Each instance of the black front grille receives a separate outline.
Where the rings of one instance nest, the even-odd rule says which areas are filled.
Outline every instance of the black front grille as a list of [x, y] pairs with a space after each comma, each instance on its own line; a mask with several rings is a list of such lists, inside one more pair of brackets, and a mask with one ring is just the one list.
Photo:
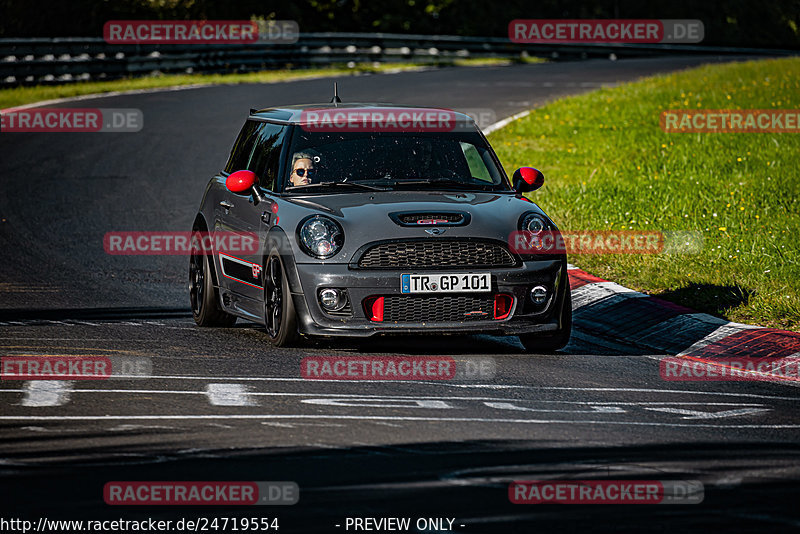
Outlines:
[[412, 296], [396, 295], [385, 297], [384, 308], [384, 322], [458, 322], [467, 321], [490, 320], [494, 318], [494, 299], [491, 295], [481, 296]]
[[403, 214], [398, 216], [399, 220], [405, 224], [419, 224], [421, 225], [436, 224], [432, 221], [452, 223], [459, 223], [463, 221], [465, 217], [461, 214], [455, 213], [415, 213], [411, 214]]
[[352, 307], [350, 303], [349, 298], [345, 305], [341, 310], [335, 311], [331, 311], [323, 309], [324, 312], [331, 316], [338, 317], [352, 317]]
[[384, 243], [371, 247], [363, 254], [358, 263], [359, 267], [366, 268], [416, 268], [463, 267], [510, 267], [517, 263], [505, 245], [497, 243], [457, 240], [430, 239], [422, 241], [409, 241]]

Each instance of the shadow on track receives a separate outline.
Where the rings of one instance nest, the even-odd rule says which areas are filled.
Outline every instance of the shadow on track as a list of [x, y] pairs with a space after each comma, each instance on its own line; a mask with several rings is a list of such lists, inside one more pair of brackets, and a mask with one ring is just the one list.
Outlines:
[[[3, 472], [5, 488], [15, 488], [4, 499], [6, 508], [21, 517], [34, 518], [38, 516], [93, 519], [120, 518], [238, 517], [259, 516], [280, 517], [281, 532], [341, 532], [344, 517], [455, 517], [463, 532], [519, 533], [563, 531], [566, 523], [573, 532], [640, 532], [646, 524], [649, 532], [714, 531], [724, 528], [739, 532], [787, 529], [800, 522], [797, 506], [800, 445], [788, 443], [693, 443], [620, 447], [571, 447], [566, 443], [527, 441], [472, 441], [322, 449], [195, 450], [185, 453], [148, 451], [147, 456], [123, 458], [113, 445], [105, 448], [106, 463], [96, 456], [92, 461], [58, 461], [34, 467], [18, 465], [23, 458], [8, 457]], [[288, 507], [237, 507], [107, 506], [102, 499], [104, 483], [127, 480], [167, 481], [171, 480], [296, 481], [301, 489], [299, 504]], [[514, 505], [508, 501], [508, 484], [517, 480], [701, 480], [705, 487], [705, 498], [701, 504], [667, 505]]]

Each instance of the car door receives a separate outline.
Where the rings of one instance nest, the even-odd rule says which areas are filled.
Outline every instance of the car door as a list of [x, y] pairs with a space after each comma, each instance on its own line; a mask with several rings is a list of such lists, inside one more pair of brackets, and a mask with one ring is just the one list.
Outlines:
[[251, 253], [219, 253], [220, 271], [220, 285], [225, 287], [236, 295], [234, 306], [249, 315], [260, 317], [263, 312], [263, 258], [261, 252], [264, 242], [264, 235], [272, 220], [273, 192], [277, 183], [282, 146], [287, 129], [286, 125], [267, 122], [259, 122], [254, 132], [254, 141], [246, 163], [242, 160], [236, 162], [243, 168], [231, 168], [230, 173], [239, 170], [249, 170], [257, 174], [261, 199], [249, 191], [239, 195], [226, 190], [225, 204], [220, 203], [220, 226], [227, 230], [239, 233], [256, 234], [259, 238], [259, 249]]

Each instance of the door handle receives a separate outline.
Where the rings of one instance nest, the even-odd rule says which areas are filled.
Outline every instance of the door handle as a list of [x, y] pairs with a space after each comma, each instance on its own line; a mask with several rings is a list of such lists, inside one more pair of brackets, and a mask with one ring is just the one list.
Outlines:
[[232, 203], [226, 200], [223, 200], [218, 204], [227, 210], [229, 210], [233, 208], [234, 206]]

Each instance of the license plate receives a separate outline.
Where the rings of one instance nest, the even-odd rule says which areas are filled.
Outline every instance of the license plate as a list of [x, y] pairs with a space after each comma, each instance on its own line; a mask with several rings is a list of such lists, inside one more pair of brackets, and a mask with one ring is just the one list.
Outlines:
[[401, 274], [401, 293], [454, 293], [477, 292], [491, 292], [491, 273], [450, 274], [444, 273], [442, 274]]

